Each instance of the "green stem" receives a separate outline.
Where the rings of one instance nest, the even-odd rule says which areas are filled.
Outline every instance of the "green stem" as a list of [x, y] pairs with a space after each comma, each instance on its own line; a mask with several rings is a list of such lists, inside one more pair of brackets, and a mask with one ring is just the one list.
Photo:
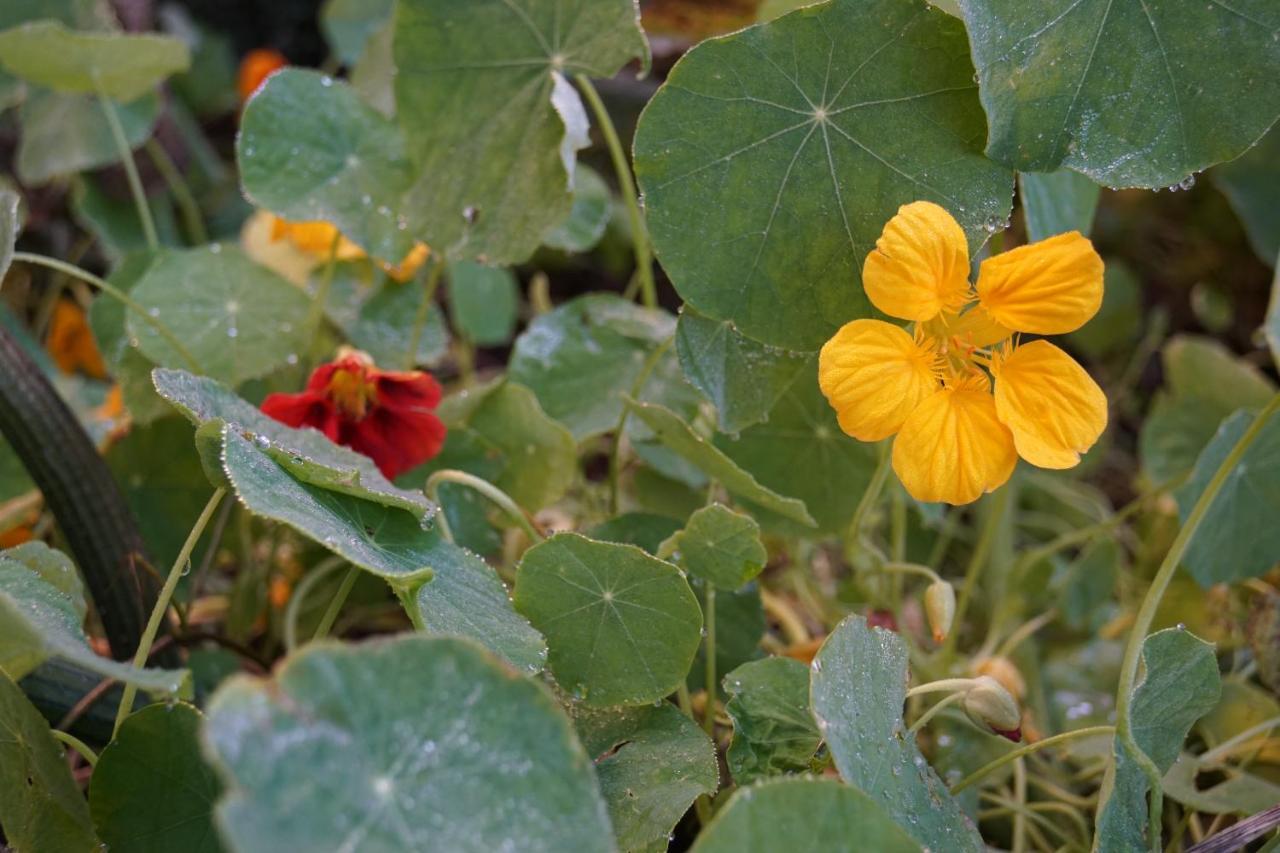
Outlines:
[[151, 213], [133, 154], [114, 104], [100, 89], [98, 99], [105, 115], [121, 159], [149, 249], [154, 252], [159, 250], [159, 242], [155, 224]]
[[951, 788], [951, 794], [957, 794], [971, 786], [990, 773], [1015, 760], [1046, 748], [1082, 738], [1113, 734], [1116, 727], [1102, 725], [1083, 728], [1058, 734], [1013, 750], [993, 760], [967, 776]]
[[945, 639], [941, 650], [944, 656], [949, 656], [954, 649], [956, 640], [962, 629], [964, 617], [977, 585], [982, 571], [988, 561], [1000, 523], [1007, 508], [1009, 489], [1003, 488], [995, 492], [990, 513], [984, 524], [978, 540], [966, 570], [952, 623], [953, 627]]
[[[1219, 466], [1196, 502], [1158, 569], [1139, 609], [1130, 632], [1121, 666], [1116, 696], [1116, 737], [1134, 757], [1148, 758], [1134, 740], [1129, 710], [1134, 686], [1137, 678], [1142, 648], [1163, 597], [1179, 565], [1186, 550], [1225, 482], [1273, 414], [1280, 408], [1280, 394], [1276, 394], [1255, 418]], [[1163, 800], [1159, 776], [1156, 772], [1150, 795], [1151, 842], [1158, 849], [1160, 841], [1160, 813]], [[1142, 765], [1149, 778], [1153, 769]]]
[[105, 280], [83, 269], [57, 259], [42, 255], [25, 252], [13, 252], [14, 262], [24, 262], [46, 267], [74, 277], [97, 288], [105, 294], [121, 303], [141, 320], [157, 332], [182, 358], [193, 372], [203, 373], [202, 369], [194, 357], [184, 346], [172, 331], [127, 294]]
[[935, 716], [950, 705], [963, 699], [965, 695], [965, 691], [957, 691], [945, 697], [936, 703], [923, 713], [909, 728], [909, 733], [916, 733], [921, 729]]
[[[132, 664], [135, 669], [142, 670], [145, 666], [153, 644], [180, 578], [189, 562], [191, 554], [204, 530], [226, 492], [225, 487], [216, 489], [189, 533], [164, 583], [138, 645]], [[136, 685], [127, 682], [124, 688], [113, 731], [113, 737], [118, 733], [121, 725], [132, 709], [137, 690]]]
[[392, 586], [394, 591], [415, 630], [420, 631], [427, 631], [427, 626], [417, 599], [417, 590], [421, 586], [413, 588]]
[[326, 637], [331, 629], [348, 597], [360, 573], [360, 569], [353, 565], [347, 571], [314, 632], [313, 641]]
[[190, 239], [195, 245], [203, 245], [209, 242], [209, 236], [198, 204], [187, 182], [163, 146], [153, 137], [146, 140], [145, 147], [150, 158], [165, 182], [179, 207]]
[[891, 467], [891, 453], [889, 441], [881, 444], [878, 463], [873, 475], [856, 508], [848, 527], [846, 537], [848, 549], [856, 546], [860, 538], [862, 528], [870, 508], [878, 499], [882, 491]]
[[429, 269], [424, 287], [425, 291], [424, 296], [415, 316], [405, 360], [405, 370], [411, 370], [416, 367], [418, 348], [426, 321], [435, 298], [445, 265], [445, 261], [443, 255], [437, 255], [434, 262]]
[[1280, 716], [1274, 716], [1241, 732], [1202, 754], [1198, 757], [1198, 761], [1201, 765], [1217, 762], [1233, 752], [1235, 748], [1250, 741], [1254, 737], [1280, 725]]
[[[448, 482], [464, 485], [480, 493], [503, 510], [512, 519], [517, 522], [533, 542], [541, 542], [545, 538], [518, 504], [502, 490], [487, 481], [468, 473], [453, 469], [442, 469], [431, 474], [424, 487], [425, 494], [435, 503], [440, 504], [438, 491], [441, 484]], [[452, 541], [452, 536], [442, 509], [436, 514], [436, 520], [446, 538]]]
[[632, 233], [637, 267], [643, 304], [650, 308], [657, 307], [656, 287], [653, 274], [651, 249], [645, 223], [639, 208], [638, 196], [629, 163], [609, 113], [587, 75], [577, 74], [575, 80], [592, 109], [606, 141], [617, 177], [622, 197], [627, 207]]
[[703, 716], [703, 726], [709, 737], [714, 740], [715, 718], [717, 690], [716, 653], [716, 587], [708, 580], [704, 588], [704, 619], [706, 634], [704, 643], [706, 703]]
[[286, 651], [291, 652], [298, 647], [297, 632], [297, 624], [303, 605], [311, 590], [321, 580], [344, 565], [345, 559], [335, 555], [320, 562], [299, 582], [289, 599], [285, 610], [283, 634]]
[[900, 562], [892, 562], [884, 564], [880, 567], [880, 571], [888, 573], [907, 574], [916, 574], [927, 578], [934, 583], [941, 582], [940, 576], [934, 571], [928, 567], [920, 564]]
[[55, 739], [77, 751], [91, 767], [96, 767], [98, 760], [98, 756], [96, 752], [81, 740], [70, 733], [57, 729], [51, 729], [50, 732]]
[[[621, 453], [625, 429], [631, 411], [629, 405], [624, 404], [613, 432], [614, 440], [611, 450], [609, 472], [610, 506], [610, 516], [618, 513], [620, 501]], [[662, 357], [675, 341], [673, 337], [666, 340], [652, 351], [646, 360], [632, 385], [628, 396], [633, 399], [638, 399], [646, 382]]]

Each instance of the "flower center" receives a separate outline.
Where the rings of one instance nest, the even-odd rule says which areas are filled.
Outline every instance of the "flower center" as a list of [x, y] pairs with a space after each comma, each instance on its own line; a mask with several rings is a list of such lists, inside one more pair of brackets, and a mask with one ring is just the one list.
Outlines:
[[377, 404], [377, 391], [376, 384], [369, 380], [364, 370], [337, 369], [333, 374], [327, 386], [327, 394], [339, 410], [346, 416], [355, 420], [363, 419], [371, 406]]

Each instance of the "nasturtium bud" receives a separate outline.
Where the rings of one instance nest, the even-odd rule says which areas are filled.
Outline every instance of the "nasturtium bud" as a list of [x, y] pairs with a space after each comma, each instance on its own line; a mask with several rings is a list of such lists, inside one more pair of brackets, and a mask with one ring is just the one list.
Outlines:
[[1015, 699], [1020, 700], [1026, 695], [1026, 684], [1017, 667], [1006, 657], [998, 655], [980, 659], [972, 668], [973, 674], [979, 676], [984, 675], [992, 677], [1007, 689]]
[[945, 580], [937, 580], [927, 587], [923, 595], [925, 612], [936, 644], [944, 641], [951, 629], [956, 607], [956, 600], [953, 586]]
[[973, 685], [965, 693], [962, 702], [965, 712], [974, 723], [1017, 743], [1021, 739], [1021, 712], [1016, 701], [1008, 690], [999, 682], [990, 676], [983, 675], [976, 678]]

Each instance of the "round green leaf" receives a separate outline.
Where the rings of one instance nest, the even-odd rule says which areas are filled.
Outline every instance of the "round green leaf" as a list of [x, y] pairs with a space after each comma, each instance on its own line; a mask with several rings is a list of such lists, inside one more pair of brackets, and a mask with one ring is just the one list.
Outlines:
[[604, 235], [612, 212], [612, 197], [609, 187], [598, 173], [584, 165], [579, 165], [575, 177], [572, 207], [567, 218], [543, 237], [543, 245], [569, 252], [585, 252], [594, 247]]
[[826, 640], [811, 665], [810, 703], [816, 720], [842, 778], [860, 791], [880, 799], [889, 815], [917, 841], [932, 850], [980, 852], [986, 848], [980, 834], [919, 750], [914, 733], [907, 732], [902, 716], [908, 681], [906, 644], [896, 632], [869, 627], [862, 616], [851, 616], [842, 621]]
[[1200, 2], [1118, 2], [1105, 0], [961, 0], [990, 127], [988, 155], [1019, 170], [1050, 172], [1064, 165], [1109, 186], [1171, 187], [1209, 166], [1236, 157], [1256, 142], [1280, 115], [1280, 90], [1259, 83], [1280, 74], [1280, 7], [1269, 0], [1207, 0]]
[[94, 851], [99, 847], [92, 828], [88, 806], [71, 774], [61, 749], [50, 733], [49, 725], [11, 678], [0, 669], [0, 730], [5, 733], [0, 739], [0, 825], [7, 843], [17, 850]]
[[239, 851], [395, 851], [431, 849], [483, 853], [504, 849], [535, 851], [613, 851], [609, 821], [590, 764], [569, 723], [545, 686], [516, 676], [472, 644], [456, 639], [405, 636], [351, 647], [318, 642], [291, 657], [270, 681], [237, 676], [224, 683], [210, 702], [204, 740], [209, 753], [223, 768], [229, 791], [217, 807], [218, 825], [230, 846]]
[[919, 0], [820, 3], [727, 37], [705, 41], [683, 57], [645, 111], [635, 139], [635, 160], [655, 249], [680, 294], [704, 315], [734, 322], [743, 333], [764, 343], [814, 351], [842, 324], [871, 310], [859, 282], [862, 264], [888, 220], [902, 204], [923, 198], [944, 205], [961, 222], [974, 248], [1009, 215], [1013, 176], [981, 155], [986, 127], [975, 90], [962, 24]]
[[394, 42], [396, 110], [419, 174], [407, 197], [406, 212], [427, 243], [442, 249], [450, 259], [481, 259], [497, 263], [521, 262], [539, 246], [545, 233], [570, 214], [575, 183], [575, 150], [586, 145], [587, 118], [582, 103], [567, 78], [577, 74], [609, 79], [631, 58], [648, 58], [648, 47], [639, 26], [637, 0], [562, 0], [556, 3], [513, 3], [508, 0], [402, 0], [396, 9]]
[[665, 543], [661, 553], [666, 554], [695, 577], [708, 581], [723, 590], [735, 590], [763, 571], [768, 555], [760, 539], [760, 528], [751, 517], [733, 511], [718, 503], [704, 507], [692, 515], [684, 528]]
[[[202, 248], [161, 253], [133, 289], [131, 296], [172, 332], [211, 378], [237, 385], [246, 380], [262, 376], [283, 365], [305, 348], [310, 336], [303, 321], [309, 311], [309, 300], [301, 290], [269, 270], [255, 264], [238, 248], [216, 244]], [[132, 312], [126, 326], [143, 354], [160, 365], [190, 367], [163, 336]]]
[[396, 126], [362, 100], [350, 86], [327, 75], [303, 69], [285, 69], [271, 75], [245, 108], [237, 141], [237, 159], [245, 192], [252, 202], [292, 221], [327, 220], [372, 256], [394, 264], [406, 256], [414, 244], [405, 219], [399, 215], [400, 199], [411, 176], [400, 134]]
[[515, 605], [547, 639], [550, 669], [563, 688], [592, 706], [635, 705], [658, 700], [674, 692], [688, 671], [700, 641], [701, 610], [686, 580], [673, 565], [650, 556], [635, 546], [596, 542], [574, 533], [563, 533], [529, 549], [523, 556], [515, 584]]
[[1273, 129], [1254, 147], [1238, 158], [1210, 172], [1214, 182], [1227, 197], [1244, 226], [1250, 242], [1259, 258], [1266, 264], [1275, 268], [1277, 255], [1280, 251], [1280, 208], [1273, 201], [1280, 194], [1280, 129]]
[[177, 38], [148, 33], [144, 34], [73, 31], [54, 19], [31, 22], [0, 32], [0, 63], [10, 72], [30, 82], [62, 92], [74, 94], [101, 94], [124, 101], [129, 101], [148, 93], [172, 74], [185, 70], [191, 63], [186, 43]]
[[1086, 176], [1066, 170], [1044, 174], [1023, 172], [1017, 177], [1029, 241], [1038, 241], [1062, 233], [1077, 231], [1087, 236], [1090, 232], [1101, 188]]
[[663, 845], [681, 817], [699, 795], [713, 795], [719, 786], [717, 758], [713, 744], [697, 724], [671, 704], [663, 702], [655, 706], [593, 710], [579, 707], [573, 720], [588, 755], [598, 756], [595, 769], [620, 849], [631, 851], [659, 841]]
[[193, 706], [185, 703], [149, 705], [128, 717], [110, 744], [101, 753], [88, 790], [94, 826], [105, 845], [118, 853], [162, 853], [176, 849], [196, 853], [218, 853], [222, 850], [213, 823], [213, 804], [222, 789], [216, 776], [201, 756], [197, 734], [205, 716]]
[[746, 663], [729, 672], [722, 681], [729, 698], [724, 708], [733, 721], [733, 738], [726, 756], [728, 767], [739, 787], [773, 775], [800, 772], [807, 769], [822, 739], [811, 713], [809, 703], [810, 676], [808, 667], [798, 660], [785, 657], [771, 657]]
[[460, 332], [478, 346], [495, 346], [509, 342], [515, 330], [519, 307], [519, 288], [515, 275], [508, 269], [501, 267], [491, 267], [467, 261], [461, 261], [450, 265], [447, 272], [449, 302], [454, 323]]
[[394, 0], [326, 0], [320, 12], [320, 25], [335, 55], [345, 64], [350, 66], [360, 59], [370, 38], [388, 24], [394, 9]]
[[[121, 157], [102, 108], [93, 96], [53, 92], [41, 87], [30, 90], [19, 111], [21, 137], [15, 165], [15, 172], [24, 184], [32, 186], [45, 184], [54, 178], [117, 163]], [[140, 146], [151, 134], [160, 113], [160, 99], [152, 93], [125, 104], [117, 104], [116, 109], [127, 140], [131, 146]]]
[[694, 853], [771, 853], [782, 849], [796, 853], [861, 853], [866, 850], [881, 853], [920, 853], [921, 847], [885, 814], [884, 810], [866, 794], [833, 780], [809, 778], [788, 778], [739, 789], [700, 836], [693, 848]]

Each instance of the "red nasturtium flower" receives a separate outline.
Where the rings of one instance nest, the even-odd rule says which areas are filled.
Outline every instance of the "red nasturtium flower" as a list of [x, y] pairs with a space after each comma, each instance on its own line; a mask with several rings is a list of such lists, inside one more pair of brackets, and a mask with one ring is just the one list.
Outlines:
[[433, 411], [441, 399], [441, 387], [431, 375], [420, 371], [400, 372], [379, 370], [368, 355], [357, 351], [340, 352], [337, 359], [314, 370], [304, 391], [294, 394], [272, 393], [262, 402], [261, 410], [269, 416], [292, 427], [313, 427], [334, 441], [371, 458], [387, 478], [392, 478], [432, 458], [441, 450], [447, 429]]

